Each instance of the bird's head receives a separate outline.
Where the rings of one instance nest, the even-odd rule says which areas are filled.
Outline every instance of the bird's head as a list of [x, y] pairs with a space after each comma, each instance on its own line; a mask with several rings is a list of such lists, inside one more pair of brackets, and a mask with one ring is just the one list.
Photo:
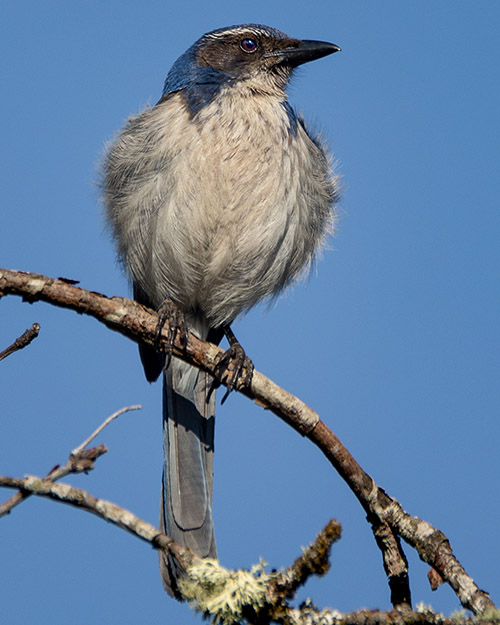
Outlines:
[[219, 90], [223, 85], [236, 86], [245, 83], [255, 92], [283, 92], [295, 67], [341, 50], [337, 45], [328, 42], [294, 39], [276, 29], [261, 25], [246, 24], [216, 30], [205, 34], [174, 63], [166, 79], [163, 95], [186, 89], [194, 90], [200, 98], [200, 104], [207, 103]]

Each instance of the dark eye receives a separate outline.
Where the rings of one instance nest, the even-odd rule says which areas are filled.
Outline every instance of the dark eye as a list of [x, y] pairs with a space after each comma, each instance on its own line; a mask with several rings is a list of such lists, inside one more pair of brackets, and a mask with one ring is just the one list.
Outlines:
[[240, 44], [240, 48], [245, 52], [248, 53], [252, 53], [256, 51], [257, 47], [257, 43], [253, 40], [249, 38], [245, 38], [247, 39], [242, 40]]

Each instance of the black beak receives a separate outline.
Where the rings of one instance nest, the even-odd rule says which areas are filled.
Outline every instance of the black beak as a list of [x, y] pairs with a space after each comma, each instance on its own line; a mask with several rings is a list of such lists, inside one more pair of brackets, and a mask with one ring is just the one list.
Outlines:
[[291, 48], [286, 48], [275, 52], [274, 55], [278, 57], [280, 63], [295, 67], [301, 64], [318, 59], [342, 50], [340, 47], [332, 43], [312, 40], [301, 40], [298, 46]]

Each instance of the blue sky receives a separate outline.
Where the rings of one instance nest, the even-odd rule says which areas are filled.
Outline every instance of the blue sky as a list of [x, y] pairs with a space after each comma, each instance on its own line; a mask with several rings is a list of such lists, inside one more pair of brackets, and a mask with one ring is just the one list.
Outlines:
[[[256, 22], [271, 25], [299, 38], [330, 40], [344, 51], [301, 68], [290, 89], [290, 100], [322, 133], [336, 156], [346, 189], [338, 231], [309, 282], [294, 287], [270, 311], [261, 306], [235, 324], [234, 330], [258, 369], [314, 407], [370, 474], [412, 514], [430, 521], [448, 536], [456, 554], [476, 582], [500, 602], [499, 394], [500, 350], [499, 240], [500, 236], [498, 32], [500, 28], [500, 4], [494, 0], [473, 3], [456, 0], [425, 2], [327, 0], [238, 3], [95, 1], [81, 2], [44, 1], [3, 6], [0, 30], [2, 98], [0, 102], [2, 207], [0, 261], [2, 266], [80, 280], [82, 286], [111, 295], [129, 293], [102, 222], [95, 172], [104, 146], [129, 115], [158, 100], [165, 75], [173, 61], [205, 31], [235, 23]], [[66, 480], [128, 508], [152, 523], [157, 523], [161, 474], [161, 388], [146, 384], [134, 344], [75, 313], [8, 297], [0, 302], [0, 349], [38, 320], [41, 334], [33, 346], [1, 362], [2, 424], [0, 439], [0, 474], [42, 474], [64, 459], [108, 414], [125, 405], [141, 403], [144, 410], [123, 416], [98, 439], [111, 449], [92, 474]], [[273, 567], [287, 566], [332, 516], [343, 524], [343, 539], [333, 549], [332, 570], [325, 578], [311, 582], [300, 596], [345, 611], [365, 607], [388, 609], [389, 595], [378, 551], [358, 502], [317, 450], [276, 418], [236, 394], [217, 411], [214, 511], [220, 560], [226, 567], [249, 567], [262, 557]], [[30, 500], [1, 521], [0, 568], [2, 613], [6, 623], [196, 623], [201, 619], [163, 594], [154, 552], [136, 539], [86, 514], [50, 502]], [[427, 569], [407, 547], [414, 603], [423, 601], [448, 614], [460, 606], [448, 586], [431, 593], [426, 578]]]

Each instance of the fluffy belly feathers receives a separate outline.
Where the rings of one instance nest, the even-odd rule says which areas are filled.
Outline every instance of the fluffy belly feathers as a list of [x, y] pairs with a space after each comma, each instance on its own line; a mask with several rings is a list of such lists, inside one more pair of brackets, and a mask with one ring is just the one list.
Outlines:
[[[108, 214], [118, 236], [121, 256], [133, 280], [139, 282], [154, 305], [158, 306], [169, 296], [186, 312], [199, 311], [215, 326], [229, 322], [263, 298], [275, 295], [308, 265], [332, 222], [332, 208], [337, 192], [323, 149], [308, 136], [301, 123], [292, 128], [285, 108], [263, 97], [261, 101], [218, 97], [193, 121], [183, 107], [182, 95], [176, 93], [166, 101], [131, 120], [119, 136], [108, 156], [105, 195]], [[239, 107], [239, 115], [233, 115], [233, 107]]]

